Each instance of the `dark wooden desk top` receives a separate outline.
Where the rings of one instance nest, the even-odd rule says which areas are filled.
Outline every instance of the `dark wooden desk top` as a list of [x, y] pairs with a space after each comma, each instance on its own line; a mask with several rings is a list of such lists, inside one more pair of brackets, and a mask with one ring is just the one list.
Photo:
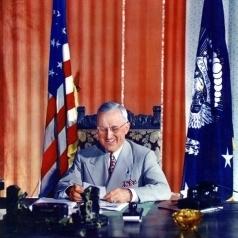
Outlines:
[[[164, 209], [158, 208], [158, 202], [153, 204], [153, 205], [147, 215], [143, 218], [141, 223], [125, 223], [121, 216], [111, 216], [108, 218], [109, 222], [107, 226], [91, 231], [86, 234], [86, 237], [141, 237], [145, 238], [149, 237], [170, 238], [191, 238], [195, 237], [206, 238], [229, 238], [238, 237], [238, 228], [237, 224], [238, 218], [238, 203], [236, 202], [225, 203], [223, 210], [210, 213], [205, 213], [203, 219], [196, 232], [191, 233], [187, 233], [180, 230], [176, 225], [173, 220], [172, 215], [173, 211]], [[4, 225], [2, 220], [0, 220], [0, 237], [15, 237], [13, 236], [8, 234], [2, 229]], [[42, 237], [36, 234], [30, 234], [26, 236], [28, 237]], [[56, 235], [48, 235], [41, 236], [44, 237], [51, 237]], [[61, 236], [63, 234], [57, 234], [57, 236]], [[73, 237], [70, 234], [68, 237]], [[66, 238], [65, 234], [62, 236]], [[81, 237], [78, 234], [77, 237]], [[16, 237], [20, 237], [16, 235]]]

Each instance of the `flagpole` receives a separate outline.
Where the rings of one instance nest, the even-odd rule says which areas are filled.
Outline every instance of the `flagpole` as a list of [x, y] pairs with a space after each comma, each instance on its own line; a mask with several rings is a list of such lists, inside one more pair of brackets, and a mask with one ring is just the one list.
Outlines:
[[125, 14], [126, 0], [122, 0], [122, 34], [121, 32], [122, 37], [121, 44], [122, 48], [121, 53], [121, 104], [124, 105], [124, 99], [125, 87], [124, 83], [125, 81], [125, 16], [126, 18]]

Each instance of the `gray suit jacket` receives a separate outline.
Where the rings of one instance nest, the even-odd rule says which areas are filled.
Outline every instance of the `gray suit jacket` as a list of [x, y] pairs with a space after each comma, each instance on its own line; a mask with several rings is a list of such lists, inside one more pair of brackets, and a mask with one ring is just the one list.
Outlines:
[[107, 193], [118, 187], [121, 188], [133, 188], [137, 194], [140, 202], [163, 200], [168, 200], [171, 196], [171, 191], [166, 178], [162, 170], [157, 161], [157, 158], [154, 152], [145, 147], [128, 140], [126, 140], [120, 153], [114, 170], [109, 181], [108, 180], [108, 167], [109, 153], [105, 151], [103, 147], [99, 144], [93, 146], [77, 152], [73, 164], [59, 182], [56, 188], [55, 197], [59, 197], [61, 192], [64, 191], [68, 187], [74, 184], [82, 185], [83, 181], [97, 186], [106, 186]]

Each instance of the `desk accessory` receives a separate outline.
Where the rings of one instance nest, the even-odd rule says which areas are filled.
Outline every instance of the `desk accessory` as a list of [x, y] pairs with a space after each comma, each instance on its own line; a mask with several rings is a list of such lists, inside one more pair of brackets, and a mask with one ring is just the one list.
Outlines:
[[220, 197], [219, 192], [218, 185], [212, 182], [205, 181], [198, 184], [194, 186], [189, 188], [187, 192], [187, 198], [181, 199], [178, 200], [178, 208], [181, 209], [194, 209], [199, 210], [212, 207], [217, 206], [220, 204]]
[[47, 235], [51, 233], [63, 235], [80, 235], [84, 234], [87, 236], [91, 230], [99, 228], [108, 224], [108, 219], [105, 215], [99, 214], [99, 188], [91, 186], [85, 189], [82, 195], [83, 201], [71, 216], [68, 216], [68, 204], [60, 202], [48, 203], [47, 202], [41, 203], [34, 203], [31, 207], [23, 203], [28, 193], [23, 193], [19, 187], [15, 185], [12, 185], [7, 188], [6, 209], [7, 214], [3, 216], [4, 223], [9, 234], [16, 234], [20, 236], [31, 233], [43, 235]]
[[122, 216], [123, 214], [123, 220], [127, 222], [141, 222], [142, 220], [142, 218], [143, 208], [137, 208], [137, 203], [133, 202], [130, 202], [129, 204], [129, 208], [124, 212], [123, 212]]
[[83, 195], [82, 193], [83, 202], [79, 204], [79, 209], [78, 214], [77, 212], [75, 216], [73, 213], [73, 220], [76, 228], [78, 226], [76, 225], [81, 225], [88, 229], [92, 229], [99, 228], [105, 225], [107, 225], [108, 221], [108, 219], [105, 215], [99, 214], [100, 207], [99, 204], [99, 188], [98, 188], [94, 186], [90, 186], [85, 189]]
[[23, 201], [27, 195], [27, 192], [23, 193], [19, 187], [15, 185], [10, 185], [12, 186], [7, 187], [7, 190], [6, 195], [7, 193], [6, 202], [6, 215], [4, 215], [4, 219], [8, 224], [15, 225], [18, 223], [18, 216], [20, 212], [23, 208]]
[[179, 211], [177, 211], [172, 214], [172, 216], [175, 222], [181, 230], [197, 230], [197, 228], [203, 217], [202, 213], [200, 211], [191, 209], [182, 209]]
[[63, 203], [36, 203], [32, 205], [32, 212], [35, 217], [50, 218], [48, 217], [59, 219], [66, 217], [68, 217], [68, 205]]

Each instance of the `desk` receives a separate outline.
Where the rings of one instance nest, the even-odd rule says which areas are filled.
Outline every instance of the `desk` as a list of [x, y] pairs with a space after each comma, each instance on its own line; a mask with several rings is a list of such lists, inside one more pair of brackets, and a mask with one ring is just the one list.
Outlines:
[[[110, 216], [108, 219], [110, 223], [106, 226], [101, 228], [87, 233], [86, 237], [141, 237], [145, 238], [149, 237], [170, 238], [217, 238], [232, 238], [238, 237], [238, 228], [237, 224], [238, 220], [238, 203], [234, 202], [226, 203], [224, 205], [224, 209], [220, 211], [209, 213], [205, 213], [202, 221], [198, 228], [197, 232], [191, 233], [189, 234], [185, 232], [180, 231], [178, 227], [175, 224], [171, 215], [172, 215], [173, 211], [164, 209], [158, 209], [158, 202], [153, 204], [153, 205], [147, 215], [143, 218], [141, 223], [124, 223], [121, 216]], [[7, 234], [2, 220], [0, 220], [0, 237], [20, 237]], [[54, 236], [63, 237], [68, 237], [64, 234], [45, 234], [41, 236], [37, 234], [30, 234], [26, 237], [50, 237]], [[72, 238], [72, 235], [67, 236]], [[77, 237], [81, 237], [78, 234]]]

